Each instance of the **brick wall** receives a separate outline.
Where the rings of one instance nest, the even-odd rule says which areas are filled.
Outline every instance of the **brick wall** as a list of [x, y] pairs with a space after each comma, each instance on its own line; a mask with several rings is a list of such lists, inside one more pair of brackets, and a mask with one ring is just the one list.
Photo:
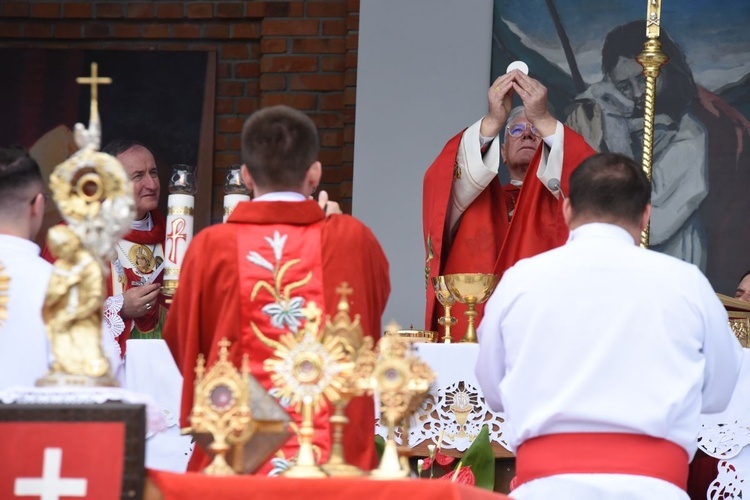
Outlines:
[[239, 162], [240, 132], [245, 118], [258, 107], [283, 103], [307, 112], [319, 126], [324, 177], [321, 188], [328, 190], [332, 198], [340, 201], [345, 211], [351, 213], [359, 0], [279, 1], [139, 1], [0, 0], [0, 46], [4, 47], [148, 49], [164, 50], [209, 49], [217, 53], [212, 221], [221, 221], [222, 185], [226, 166]]

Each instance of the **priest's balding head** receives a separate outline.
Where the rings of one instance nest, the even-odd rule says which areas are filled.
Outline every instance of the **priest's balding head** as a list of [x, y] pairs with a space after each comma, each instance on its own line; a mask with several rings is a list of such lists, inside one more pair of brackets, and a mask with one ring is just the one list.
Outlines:
[[581, 225], [594, 222], [616, 224], [627, 230], [633, 237], [636, 243], [640, 243], [640, 234], [647, 225], [651, 214], [651, 184], [640, 166], [632, 159], [624, 155], [613, 153], [600, 153], [587, 158], [571, 173], [569, 193], [563, 204], [563, 214], [567, 225], [572, 230]]
[[33, 240], [41, 227], [46, 204], [45, 184], [39, 167], [35, 160], [24, 150], [16, 147], [0, 148], [0, 234], [6, 234], [26, 239]]

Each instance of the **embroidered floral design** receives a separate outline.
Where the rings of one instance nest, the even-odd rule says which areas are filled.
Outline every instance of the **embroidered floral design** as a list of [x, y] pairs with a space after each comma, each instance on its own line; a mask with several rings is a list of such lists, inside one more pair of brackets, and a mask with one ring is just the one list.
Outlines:
[[[300, 258], [282, 262], [285, 244], [289, 235], [281, 235], [278, 231], [274, 231], [273, 237], [263, 237], [273, 251], [275, 263], [270, 262], [256, 251], [250, 251], [246, 257], [249, 262], [272, 273], [272, 280], [259, 280], [252, 289], [250, 298], [254, 301], [261, 290], [266, 290], [274, 298], [274, 302], [264, 305], [260, 311], [269, 316], [272, 326], [279, 329], [287, 329], [297, 335], [302, 324], [301, 319], [304, 318], [302, 310], [305, 305], [305, 299], [300, 296], [291, 296], [292, 291], [308, 283], [312, 277], [312, 272], [308, 272], [304, 279], [284, 285], [284, 276], [290, 268], [300, 262]], [[261, 341], [266, 337], [261, 336]]]

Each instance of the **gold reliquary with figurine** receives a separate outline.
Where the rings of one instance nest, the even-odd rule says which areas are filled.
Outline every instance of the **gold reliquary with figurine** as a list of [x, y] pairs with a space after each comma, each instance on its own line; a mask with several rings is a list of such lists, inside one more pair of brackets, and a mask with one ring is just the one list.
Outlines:
[[291, 434], [289, 427], [290, 417], [277, 402], [250, 373], [246, 355], [239, 371], [228, 358], [231, 343], [225, 338], [219, 341], [219, 358], [211, 368], [206, 371], [204, 355], [200, 354], [197, 360], [194, 403], [190, 416], [190, 427], [182, 430], [183, 434], [192, 434], [197, 442], [213, 459], [204, 472], [210, 475], [250, 474], [266, 462], [287, 440]]

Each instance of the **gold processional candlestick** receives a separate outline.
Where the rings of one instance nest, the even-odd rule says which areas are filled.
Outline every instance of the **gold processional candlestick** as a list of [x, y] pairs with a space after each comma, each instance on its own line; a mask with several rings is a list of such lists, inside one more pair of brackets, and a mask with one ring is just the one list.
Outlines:
[[[659, 40], [661, 0], [648, 0], [647, 10], [646, 31], [647, 40], [644, 44], [644, 50], [635, 58], [643, 67], [643, 73], [645, 77], [645, 92], [642, 167], [651, 183], [652, 177], [654, 122], [655, 112], [656, 82], [660, 72], [660, 68], [668, 61], [668, 57], [661, 49], [662, 44]], [[650, 222], [641, 234], [641, 246], [648, 249], [649, 243]]]
[[[379, 357], [370, 381], [371, 386], [377, 390], [381, 407], [381, 418], [387, 423], [388, 433], [381, 461], [378, 468], [370, 473], [374, 479], [395, 479], [408, 477], [409, 473], [408, 465], [401, 462], [395, 440], [395, 427], [398, 422], [409, 419], [411, 414], [425, 396], [436, 376], [428, 364], [418, 358], [413, 352], [413, 344], [408, 339], [396, 336], [385, 336], [379, 342]], [[408, 441], [408, 435], [404, 435], [403, 439]]]
[[376, 355], [373, 349], [374, 345], [373, 338], [365, 335], [360, 324], [360, 316], [356, 315], [353, 322], [349, 314], [350, 306], [347, 296], [353, 293], [352, 288], [344, 281], [336, 290], [340, 297], [336, 313], [332, 322], [329, 316], [325, 323], [323, 339], [337, 339], [354, 362], [354, 369], [346, 380], [340, 391], [340, 399], [334, 403], [334, 413], [330, 419], [333, 437], [330, 457], [327, 463], [322, 466], [323, 470], [331, 476], [361, 476], [365, 473], [359, 468], [346, 462], [343, 445], [343, 433], [348, 420], [345, 414], [346, 407], [352, 398], [365, 394], [367, 387], [367, 381], [371, 378], [377, 359]]
[[301, 477], [306, 478], [327, 477], [326, 473], [315, 462], [312, 442], [314, 430], [313, 423], [313, 414], [323, 402], [324, 397], [334, 404], [339, 400], [341, 392], [354, 367], [351, 357], [344, 349], [340, 340], [329, 337], [325, 339], [320, 331], [320, 320], [323, 312], [312, 301], [301, 310], [306, 320], [304, 327], [296, 334], [286, 333], [277, 341], [266, 339], [275, 349], [273, 357], [266, 359], [264, 369], [271, 373], [271, 380], [278, 390], [278, 396], [288, 398], [297, 411], [301, 411], [303, 420], [299, 432], [299, 450], [295, 464], [282, 474], [286, 477]]
[[443, 276], [449, 291], [456, 301], [466, 304], [467, 309], [464, 313], [468, 320], [468, 324], [465, 335], [461, 342], [468, 343], [477, 343], [477, 338], [475, 325], [476, 309], [476, 305], [485, 302], [490, 296], [494, 290], [500, 277], [494, 274], [470, 273], [463, 273], [459, 274], [452, 274]]
[[444, 330], [443, 343], [452, 343], [451, 330], [452, 326], [457, 323], [457, 319], [451, 315], [451, 308], [455, 302], [455, 298], [451, 293], [445, 281], [445, 276], [439, 276], [431, 278], [436, 297], [440, 303], [444, 308], [444, 315], [438, 319], [438, 323], [443, 326]]

